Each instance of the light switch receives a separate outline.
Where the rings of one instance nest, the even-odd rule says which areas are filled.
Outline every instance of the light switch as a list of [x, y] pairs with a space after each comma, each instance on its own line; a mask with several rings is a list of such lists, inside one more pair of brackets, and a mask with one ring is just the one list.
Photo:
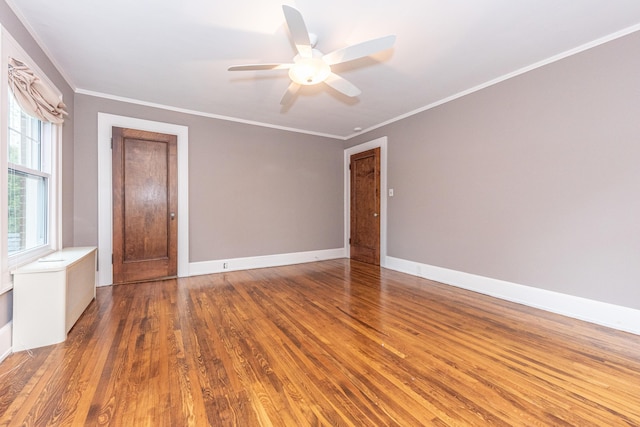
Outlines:
[[394, 188], [393, 190], [392, 188], [388, 190], [388, 193], [389, 197], [393, 197], [394, 195]]

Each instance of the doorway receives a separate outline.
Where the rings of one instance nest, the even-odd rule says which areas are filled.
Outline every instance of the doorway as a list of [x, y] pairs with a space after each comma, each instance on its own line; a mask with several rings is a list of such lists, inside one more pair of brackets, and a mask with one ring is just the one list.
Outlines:
[[113, 127], [112, 132], [113, 235], [113, 280], [114, 284], [174, 277], [177, 275], [177, 239], [178, 235], [177, 218], [177, 136], [154, 132], [125, 128]]
[[98, 119], [98, 264], [97, 286], [105, 286], [113, 284], [112, 256], [113, 252], [112, 240], [113, 236], [112, 199], [112, 152], [111, 148], [112, 130], [113, 126], [177, 135], [178, 187], [178, 277], [188, 277], [190, 268], [189, 259], [189, 183], [188, 170], [189, 148], [189, 136], [188, 127], [171, 123], [153, 121], [98, 112]]
[[[371, 212], [372, 217], [377, 219], [379, 226], [379, 265], [385, 267], [387, 263], [387, 199], [386, 195], [387, 191], [387, 137], [382, 137], [345, 149], [344, 153], [344, 232], [345, 230], [344, 239], [345, 255], [348, 259], [352, 257], [352, 248], [349, 240], [352, 236], [351, 223], [351, 195], [352, 191], [351, 178], [351, 174], [349, 167], [352, 155], [379, 148], [380, 157], [379, 178], [380, 189], [379, 191], [380, 199], [379, 212]], [[377, 217], [373, 216], [374, 213], [378, 213]]]

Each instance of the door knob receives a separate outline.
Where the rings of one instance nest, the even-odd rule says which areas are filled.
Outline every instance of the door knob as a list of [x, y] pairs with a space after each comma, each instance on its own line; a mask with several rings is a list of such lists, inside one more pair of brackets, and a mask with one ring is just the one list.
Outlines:
[[378, 216], [378, 213], [374, 213], [373, 216], [376, 217]]
[[170, 219], [173, 220], [175, 219], [175, 214], [176, 213], [172, 212], [170, 214]]

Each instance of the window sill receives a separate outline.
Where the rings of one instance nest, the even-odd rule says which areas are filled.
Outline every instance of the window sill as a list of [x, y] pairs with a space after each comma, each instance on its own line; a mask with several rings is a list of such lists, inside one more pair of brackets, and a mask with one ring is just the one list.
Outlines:
[[12, 290], [13, 288], [13, 272], [21, 267], [37, 260], [50, 254], [56, 251], [48, 245], [38, 247], [9, 259], [9, 270], [7, 276], [3, 278], [0, 288], [0, 296]]
[[0, 296], [1, 296], [6, 293], [12, 290], [13, 288], [13, 284], [11, 283], [7, 285], [0, 288]]
[[9, 271], [11, 274], [20, 267], [30, 263], [50, 254], [56, 251], [49, 245], [42, 246], [36, 247], [22, 253], [9, 257]]

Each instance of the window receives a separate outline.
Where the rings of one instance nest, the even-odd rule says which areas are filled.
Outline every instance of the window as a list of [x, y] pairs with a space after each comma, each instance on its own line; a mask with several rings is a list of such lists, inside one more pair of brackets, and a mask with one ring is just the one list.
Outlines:
[[47, 161], [50, 157], [50, 145], [47, 140], [43, 138], [45, 124], [38, 119], [28, 116], [20, 107], [9, 91], [8, 122], [8, 226], [7, 234], [8, 240], [8, 255], [11, 256], [48, 244], [48, 208], [50, 173], [50, 166]]
[[[64, 107], [60, 93], [38, 66], [4, 28], [0, 27], [0, 229], [0, 295], [12, 288], [11, 270], [60, 249], [61, 221], [60, 208], [60, 143], [62, 132], [62, 117], [67, 113], [59, 109]], [[14, 91], [20, 95], [14, 97]]]

